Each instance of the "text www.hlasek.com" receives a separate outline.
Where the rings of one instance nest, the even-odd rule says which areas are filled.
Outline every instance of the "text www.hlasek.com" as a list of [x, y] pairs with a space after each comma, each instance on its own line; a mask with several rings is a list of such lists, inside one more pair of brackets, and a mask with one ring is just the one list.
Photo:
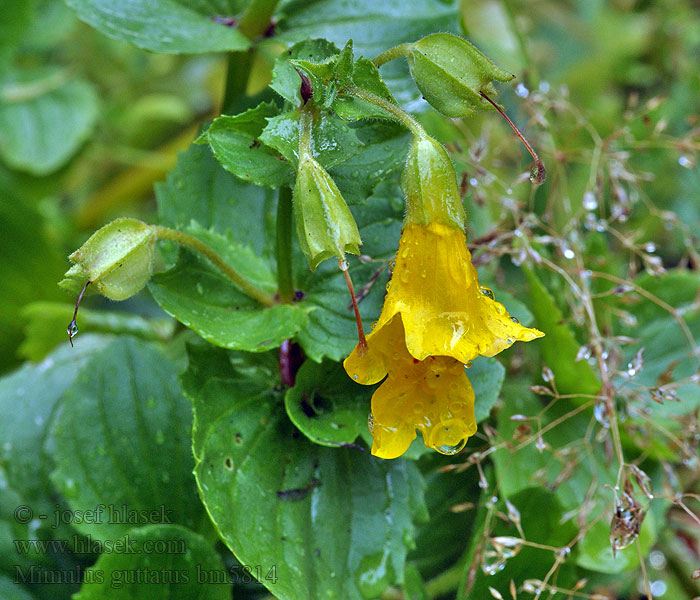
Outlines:
[[74, 535], [71, 540], [44, 540], [36, 539], [14, 540], [14, 546], [19, 555], [37, 554], [168, 554], [187, 554], [187, 548], [184, 540], [144, 540], [139, 543], [128, 534], [118, 540], [98, 540], [89, 535], [85, 537]]

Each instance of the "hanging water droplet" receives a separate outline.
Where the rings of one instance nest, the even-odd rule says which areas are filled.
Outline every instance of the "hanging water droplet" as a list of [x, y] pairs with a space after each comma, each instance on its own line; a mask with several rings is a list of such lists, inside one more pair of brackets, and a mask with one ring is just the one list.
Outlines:
[[598, 207], [598, 203], [592, 191], [588, 191], [584, 193], [583, 198], [582, 204], [585, 209], [589, 211], [593, 211]]
[[436, 447], [436, 450], [441, 453], [447, 455], [453, 455], [459, 452], [463, 449], [467, 441], [465, 437], [465, 439], [455, 445], [444, 444], [440, 446]]
[[573, 250], [569, 247], [565, 245], [562, 248], [563, 256], [567, 259], [572, 260], [575, 256], [575, 254]]
[[656, 246], [654, 243], [648, 242], [644, 247], [645, 252], [650, 253], [654, 253], [656, 250]]
[[393, 273], [396, 264], [396, 260], [391, 260], [389, 263], [389, 271]]
[[691, 160], [686, 156], [683, 155], [678, 158], [678, 162], [680, 166], [684, 167], [689, 168], [692, 164]]
[[352, 378], [354, 379], [352, 380], [358, 381], [359, 379], [359, 378], [358, 374], [353, 374]]
[[478, 184], [478, 180], [475, 178], [473, 177], [469, 179], [469, 184], [472, 186], [477, 186]]
[[371, 434], [374, 434], [374, 420], [373, 413], [370, 411], [368, 415], [367, 421], [367, 425], [369, 430]]
[[491, 300], [495, 300], [495, 298], [494, 294], [492, 290], [484, 286], [483, 285], [480, 289], [481, 294], [491, 299]]
[[385, 286], [387, 291], [389, 291], [389, 290], [391, 286], [391, 281], [388, 281]]
[[79, 332], [78, 327], [76, 323], [75, 322], [71, 322], [68, 326], [67, 328], [67, 332], [69, 336], [70, 337], [74, 337]]
[[516, 95], [517, 95], [522, 98], [526, 98], [528, 97], [530, 92], [529, 91], [527, 87], [522, 83], [518, 83], [515, 90]]

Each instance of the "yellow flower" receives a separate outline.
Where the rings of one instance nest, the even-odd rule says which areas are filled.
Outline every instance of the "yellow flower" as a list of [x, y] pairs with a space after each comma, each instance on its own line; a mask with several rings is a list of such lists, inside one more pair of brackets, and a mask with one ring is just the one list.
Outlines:
[[490, 289], [480, 286], [464, 234], [464, 212], [452, 163], [441, 145], [425, 133], [415, 132], [402, 178], [407, 210], [393, 275], [380, 317], [364, 344], [359, 344], [343, 363], [347, 373], [358, 383], [372, 385], [386, 379], [373, 395], [371, 428], [373, 435], [372, 453], [383, 458], [394, 458], [403, 454], [420, 429], [426, 445], [446, 454], [453, 454], [461, 450], [476, 430], [473, 390], [463, 368], [479, 355], [494, 356], [518, 340], [529, 341], [545, 334], [537, 330], [524, 327], [496, 301]]
[[403, 229], [393, 275], [380, 317], [367, 339], [367, 348], [356, 347], [344, 363], [346, 371], [358, 383], [369, 385], [388, 377], [372, 398], [374, 438], [372, 453], [383, 458], [395, 458], [405, 451], [419, 428], [427, 445], [443, 453], [451, 454], [461, 449], [476, 429], [474, 414], [474, 393], [462, 366], [479, 355], [493, 356], [518, 340], [529, 341], [544, 335], [540, 331], [522, 326], [494, 298], [490, 289], [480, 286], [462, 230], [439, 222], [425, 224], [410, 222]]
[[356, 351], [345, 360], [345, 367], [360, 384], [375, 384], [388, 374], [386, 379], [373, 395], [369, 426], [373, 436], [372, 454], [387, 459], [402, 455], [416, 436], [416, 428], [420, 431], [426, 444], [444, 454], [454, 454], [463, 448], [467, 440], [476, 430], [474, 411], [474, 392], [465, 372], [463, 363], [446, 356], [430, 356], [421, 362], [408, 353], [404, 339], [404, 327], [400, 318], [395, 318], [368, 337], [372, 340], [369, 353], [361, 357]]

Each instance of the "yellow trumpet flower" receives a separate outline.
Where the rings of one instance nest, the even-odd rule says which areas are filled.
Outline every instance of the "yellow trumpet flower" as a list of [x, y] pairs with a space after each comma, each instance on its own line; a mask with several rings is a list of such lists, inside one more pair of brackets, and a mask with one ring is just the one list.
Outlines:
[[[372, 385], [387, 377], [372, 397], [373, 437], [372, 453], [383, 458], [395, 458], [404, 452], [419, 429], [427, 445], [446, 455], [460, 450], [476, 429], [474, 414], [474, 393], [463, 367], [479, 355], [494, 356], [517, 341], [529, 341], [545, 335], [536, 329], [524, 327], [495, 299], [491, 290], [480, 285], [462, 227], [462, 214], [451, 163], [441, 147], [434, 140], [425, 138], [414, 142], [404, 177], [408, 211], [397, 254], [393, 275], [380, 317], [367, 337], [365, 346], [359, 344], [344, 362], [345, 371], [358, 383]], [[441, 199], [425, 198], [425, 194], [439, 185]], [[421, 166], [432, 166], [432, 173]]]

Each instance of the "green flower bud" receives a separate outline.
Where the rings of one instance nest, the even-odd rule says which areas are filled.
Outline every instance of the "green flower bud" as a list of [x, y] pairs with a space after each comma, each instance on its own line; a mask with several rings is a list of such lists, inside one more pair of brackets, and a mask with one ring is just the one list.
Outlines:
[[411, 73], [422, 94], [430, 104], [444, 115], [454, 118], [468, 116], [480, 110], [491, 110], [494, 108], [479, 93], [495, 94], [495, 90], [491, 82], [494, 80], [504, 82], [510, 81], [515, 76], [498, 67], [469, 42], [455, 35], [444, 33], [437, 33], [428, 36], [408, 46], [406, 54]]
[[402, 186], [406, 199], [406, 211], [405, 223], [412, 223], [426, 225], [437, 222], [459, 229], [464, 229], [465, 215], [461, 198], [458, 189], [455, 170], [449, 157], [443, 147], [433, 138], [426, 134], [415, 136], [409, 149], [406, 166], [402, 174]]
[[333, 179], [309, 153], [302, 153], [300, 159], [293, 199], [297, 233], [300, 246], [310, 265], [312, 271], [325, 259], [335, 256], [342, 259], [346, 252], [359, 254], [359, 247], [362, 243], [358, 229], [353, 217]]
[[97, 231], [77, 250], [68, 257], [74, 263], [59, 285], [67, 291], [78, 294], [88, 280], [91, 284], [89, 290], [95, 289], [108, 298], [116, 301], [125, 300], [140, 291], [149, 280], [153, 269], [156, 236], [154, 228], [138, 220], [129, 218], [120, 218], [108, 224]]

